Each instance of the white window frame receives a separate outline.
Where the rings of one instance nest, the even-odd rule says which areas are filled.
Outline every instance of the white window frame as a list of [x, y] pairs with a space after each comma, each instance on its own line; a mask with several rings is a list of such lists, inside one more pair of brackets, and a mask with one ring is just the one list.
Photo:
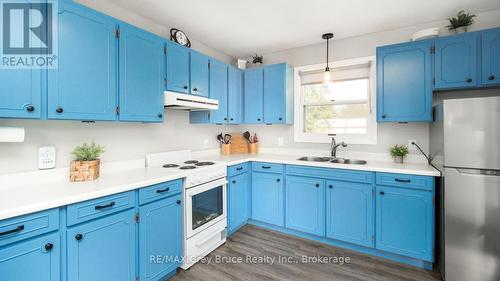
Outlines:
[[[370, 64], [369, 95], [368, 99], [369, 113], [367, 120], [367, 134], [336, 134], [337, 141], [343, 141], [349, 144], [368, 144], [373, 145], [377, 144], [378, 134], [377, 135], [376, 108], [376, 58], [374, 56], [330, 62], [330, 68], [333, 64], [333, 68], [359, 65]], [[325, 69], [326, 63], [319, 64], [295, 67], [294, 72], [294, 96], [295, 100], [294, 107], [294, 142], [317, 143], [330, 143], [332, 136], [328, 134], [306, 133], [304, 130], [304, 106], [302, 90], [302, 85], [300, 72], [315, 71]]]

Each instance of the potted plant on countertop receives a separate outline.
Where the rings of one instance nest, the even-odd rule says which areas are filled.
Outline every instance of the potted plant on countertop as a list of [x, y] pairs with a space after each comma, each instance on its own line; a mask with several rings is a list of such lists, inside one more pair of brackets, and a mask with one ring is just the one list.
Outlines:
[[396, 145], [390, 148], [390, 153], [393, 158], [395, 163], [403, 163], [404, 158], [408, 153], [409, 155], [409, 151], [407, 147], [403, 145], [399, 146], [400, 145]]
[[252, 56], [252, 63], [257, 66], [259, 66], [263, 64], [263, 56], [261, 55], [255, 54], [255, 56]]
[[85, 181], [91, 181], [96, 179], [99, 177], [100, 167], [100, 155], [105, 152], [104, 147], [96, 144], [94, 141], [90, 144], [85, 143], [80, 146], [78, 146], [71, 152], [75, 156], [75, 160], [71, 162], [70, 169], [70, 182]]
[[461, 10], [457, 15], [456, 17], [452, 17], [448, 18], [450, 25], [447, 26], [449, 30], [455, 32], [455, 34], [463, 33], [467, 32], [467, 27], [473, 24], [474, 22], [474, 17], [476, 17], [476, 15], [463, 12], [465, 11]]

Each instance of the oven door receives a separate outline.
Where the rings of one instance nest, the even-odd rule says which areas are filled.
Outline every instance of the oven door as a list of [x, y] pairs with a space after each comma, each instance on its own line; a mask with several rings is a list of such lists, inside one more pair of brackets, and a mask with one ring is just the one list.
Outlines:
[[221, 179], [217, 180], [187, 189], [185, 194], [186, 216], [186, 236], [189, 238], [204, 230], [222, 220], [226, 220], [227, 207], [226, 200], [226, 188], [227, 181], [225, 177]]

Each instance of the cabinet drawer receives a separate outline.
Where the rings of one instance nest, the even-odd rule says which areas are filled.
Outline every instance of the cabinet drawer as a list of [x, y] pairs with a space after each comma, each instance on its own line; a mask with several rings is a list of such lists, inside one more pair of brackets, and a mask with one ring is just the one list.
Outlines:
[[139, 201], [140, 205], [142, 205], [159, 199], [166, 198], [179, 193], [182, 192], [183, 183], [181, 179], [173, 181], [158, 184], [143, 188], [139, 190]]
[[49, 210], [17, 217], [0, 221], [0, 247], [8, 244], [29, 238], [41, 235], [42, 234], [57, 230], [59, 227], [59, 209]]
[[131, 208], [135, 206], [135, 191], [130, 191], [128, 192], [122, 193], [91, 200], [71, 205], [67, 207], [67, 225], [69, 226], [104, 216], [115, 213], [119, 211]]
[[287, 175], [294, 175], [320, 178], [337, 180], [342, 181], [356, 182], [365, 183], [374, 183], [374, 173], [372, 172], [361, 171], [347, 170], [336, 169], [330, 168], [321, 168], [302, 166], [290, 165], [286, 165], [286, 171]]
[[252, 165], [252, 170], [255, 171], [260, 172], [279, 173], [283, 173], [284, 169], [284, 165], [283, 164], [279, 164], [260, 162], [253, 162]]
[[228, 168], [228, 177], [230, 177], [235, 176], [248, 171], [249, 167], [248, 168], [249, 164], [247, 163], [243, 163], [241, 164], [230, 166]]
[[376, 184], [379, 185], [402, 187], [416, 189], [429, 190], [433, 190], [434, 186], [434, 177], [413, 175], [401, 174], [377, 173], [376, 176]]

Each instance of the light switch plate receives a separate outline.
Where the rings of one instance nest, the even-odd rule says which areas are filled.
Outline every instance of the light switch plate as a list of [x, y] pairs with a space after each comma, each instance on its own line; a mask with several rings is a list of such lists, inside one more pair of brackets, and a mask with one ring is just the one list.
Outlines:
[[51, 169], [55, 168], [56, 166], [56, 151], [55, 147], [49, 146], [39, 147], [39, 163], [38, 165], [40, 170]]

